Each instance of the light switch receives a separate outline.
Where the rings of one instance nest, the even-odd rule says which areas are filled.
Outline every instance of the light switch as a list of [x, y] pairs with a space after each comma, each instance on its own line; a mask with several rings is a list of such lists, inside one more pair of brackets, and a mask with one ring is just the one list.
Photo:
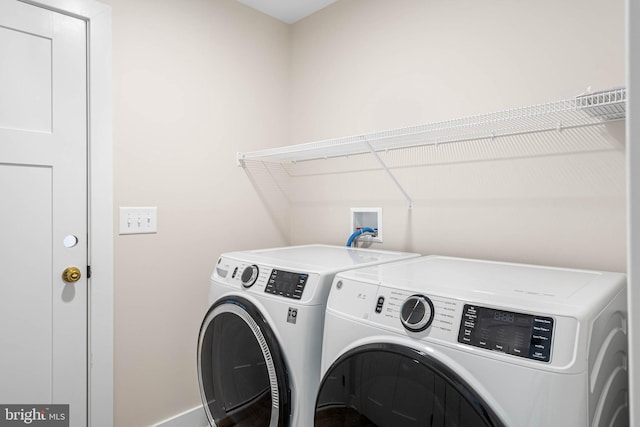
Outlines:
[[157, 233], [157, 207], [119, 207], [119, 235], [132, 234], [150, 234]]

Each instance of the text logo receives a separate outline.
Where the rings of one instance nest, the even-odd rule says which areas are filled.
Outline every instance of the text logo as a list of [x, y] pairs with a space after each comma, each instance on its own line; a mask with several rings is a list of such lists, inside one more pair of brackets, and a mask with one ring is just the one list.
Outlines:
[[0, 404], [0, 427], [30, 426], [45, 427], [69, 427], [69, 405], [62, 404], [42, 405], [33, 405], [29, 404], [23, 405], [4, 405]]

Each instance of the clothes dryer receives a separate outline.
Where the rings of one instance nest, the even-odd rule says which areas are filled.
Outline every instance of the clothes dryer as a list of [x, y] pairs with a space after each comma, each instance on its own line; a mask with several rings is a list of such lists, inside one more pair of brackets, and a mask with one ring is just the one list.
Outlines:
[[307, 245], [271, 249], [226, 253], [220, 257], [211, 277], [209, 298], [210, 308], [201, 325], [198, 342], [198, 371], [201, 395], [208, 420], [212, 426], [292, 426], [307, 427], [313, 424], [314, 404], [320, 380], [320, 361], [323, 323], [327, 296], [335, 274], [349, 269], [417, 257], [418, 254], [322, 245]]
[[627, 380], [627, 332], [626, 277], [622, 274], [430, 256], [392, 264], [340, 273], [335, 278], [327, 304], [322, 361], [323, 377], [316, 404], [315, 426], [440, 427], [447, 426], [470, 427], [599, 427], [628, 425]]

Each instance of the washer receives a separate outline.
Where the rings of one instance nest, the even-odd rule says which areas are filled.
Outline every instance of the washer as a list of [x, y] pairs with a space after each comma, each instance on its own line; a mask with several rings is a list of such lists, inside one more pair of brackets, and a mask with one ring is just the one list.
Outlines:
[[335, 278], [327, 304], [322, 361], [323, 377], [316, 404], [315, 426], [450, 426], [543, 427], [628, 426], [627, 373], [626, 278], [624, 274], [512, 264], [435, 256], [429, 256], [392, 264], [340, 273]]
[[313, 422], [314, 404], [320, 380], [320, 364], [323, 324], [326, 301], [335, 273], [349, 269], [417, 257], [417, 254], [322, 245], [308, 245], [222, 254], [214, 269], [210, 284], [210, 308], [201, 325], [198, 342], [198, 371], [201, 395], [208, 420], [213, 426], [311, 426]]

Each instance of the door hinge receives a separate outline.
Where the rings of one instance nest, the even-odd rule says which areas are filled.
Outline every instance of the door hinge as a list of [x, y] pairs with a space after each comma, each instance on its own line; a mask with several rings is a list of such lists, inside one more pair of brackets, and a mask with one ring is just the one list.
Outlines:
[[90, 279], [92, 274], [91, 273], [91, 266], [88, 265], [87, 268], [87, 278]]

